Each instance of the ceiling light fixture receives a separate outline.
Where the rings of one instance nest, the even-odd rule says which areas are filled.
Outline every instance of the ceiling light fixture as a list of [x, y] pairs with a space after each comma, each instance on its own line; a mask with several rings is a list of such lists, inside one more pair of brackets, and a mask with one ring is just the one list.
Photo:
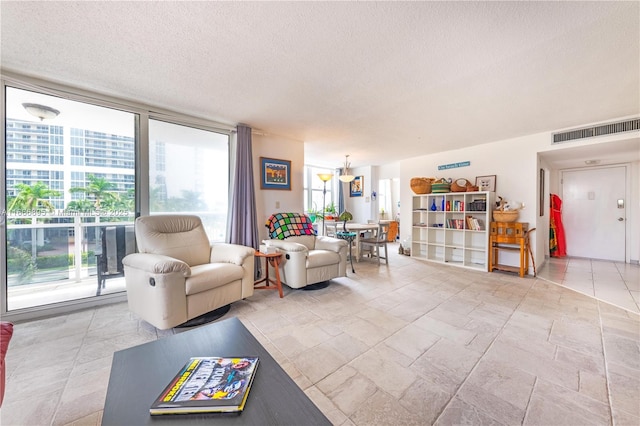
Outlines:
[[339, 177], [339, 180], [343, 182], [350, 182], [354, 180], [356, 176], [349, 174], [349, 168], [350, 164], [348, 160], [349, 155], [345, 155], [345, 162], [344, 167], [342, 171], [342, 173]]
[[40, 118], [41, 122], [45, 119], [52, 119], [56, 117], [60, 114], [59, 110], [43, 105], [31, 103], [23, 103], [22, 105], [28, 113], [36, 117]]

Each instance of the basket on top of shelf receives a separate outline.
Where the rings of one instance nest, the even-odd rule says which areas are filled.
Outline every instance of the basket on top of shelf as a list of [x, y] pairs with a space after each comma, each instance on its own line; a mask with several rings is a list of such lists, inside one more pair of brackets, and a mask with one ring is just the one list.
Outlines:
[[413, 192], [418, 195], [427, 194], [431, 193], [432, 189], [432, 183], [435, 179], [431, 178], [421, 177], [415, 177], [410, 180], [410, 185]]
[[493, 218], [495, 222], [513, 222], [517, 221], [519, 214], [519, 210], [504, 210], [502, 206], [501, 209], [493, 211]]
[[451, 183], [451, 192], [474, 192], [479, 190], [479, 187], [474, 185], [468, 180], [464, 178], [459, 178], [461, 179], [457, 179]]
[[431, 184], [432, 189], [432, 193], [446, 193], [450, 192], [450, 183], [448, 182], [443, 178], [436, 180]]

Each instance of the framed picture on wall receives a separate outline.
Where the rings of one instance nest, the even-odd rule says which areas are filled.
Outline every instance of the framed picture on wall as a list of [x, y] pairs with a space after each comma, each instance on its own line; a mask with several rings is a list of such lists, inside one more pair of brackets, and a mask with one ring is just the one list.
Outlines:
[[350, 187], [350, 196], [353, 197], [362, 197], [363, 193], [363, 187], [364, 183], [363, 180], [364, 176], [356, 176], [352, 182], [351, 180]]
[[488, 176], [478, 176], [477, 175], [475, 185], [479, 187], [479, 191], [486, 191], [495, 192], [496, 188], [496, 175], [490, 175]]
[[260, 159], [261, 167], [261, 189], [291, 190], [291, 161], [261, 157]]

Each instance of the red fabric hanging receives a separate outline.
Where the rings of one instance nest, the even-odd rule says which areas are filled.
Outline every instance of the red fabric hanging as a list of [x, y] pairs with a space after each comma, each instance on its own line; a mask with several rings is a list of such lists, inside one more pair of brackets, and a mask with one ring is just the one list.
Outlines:
[[562, 201], [558, 195], [554, 194], [550, 194], [550, 255], [553, 257], [564, 257], [567, 255], [566, 250], [566, 239], [562, 219]]

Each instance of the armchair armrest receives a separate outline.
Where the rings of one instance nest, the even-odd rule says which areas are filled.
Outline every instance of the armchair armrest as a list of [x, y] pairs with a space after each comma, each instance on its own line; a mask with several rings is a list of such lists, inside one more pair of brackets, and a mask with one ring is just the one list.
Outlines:
[[302, 244], [293, 242], [289, 242], [282, 240], [277, 240], [264, 240], [265, 245], [276, 248], [283, 251], [288, 252], [307, 252], [308, 250], [306, 246]]
[[245, 263], [247, 257], [254, 257], [255, 249], [250, 247], [237, 244], [223, 243], [213, 243], [211, 246], [210, 262], [213, 263], [219, 262], [226, 263], [232, 263], [241, 266]]
[[122, 261], [124, 265], [156, 274], [165, 274], [177, 272], [182, 274], [185, 278], [191, 275], [191, 268], [184, 262], [168, 256], [148, 253], [134, 253], [126, 256]]
[[324, 236], [319, 236], [316, 238], [316, 242], [315, 249], [327, 250], [336, 252], [340, 252], [341, 248], [348, 246], [348, 241], [336, 238]]
[[211, 243], [210, 263], [231, 263], [240, 266], [244, 271], [241, 287], [242, 287], [242, 297], [243, 299], [252, 295], [254, 290], [255, 268], [255, 260], [254, 258], [255, 252], [254, 248], [238, 244], [224, 243]]

